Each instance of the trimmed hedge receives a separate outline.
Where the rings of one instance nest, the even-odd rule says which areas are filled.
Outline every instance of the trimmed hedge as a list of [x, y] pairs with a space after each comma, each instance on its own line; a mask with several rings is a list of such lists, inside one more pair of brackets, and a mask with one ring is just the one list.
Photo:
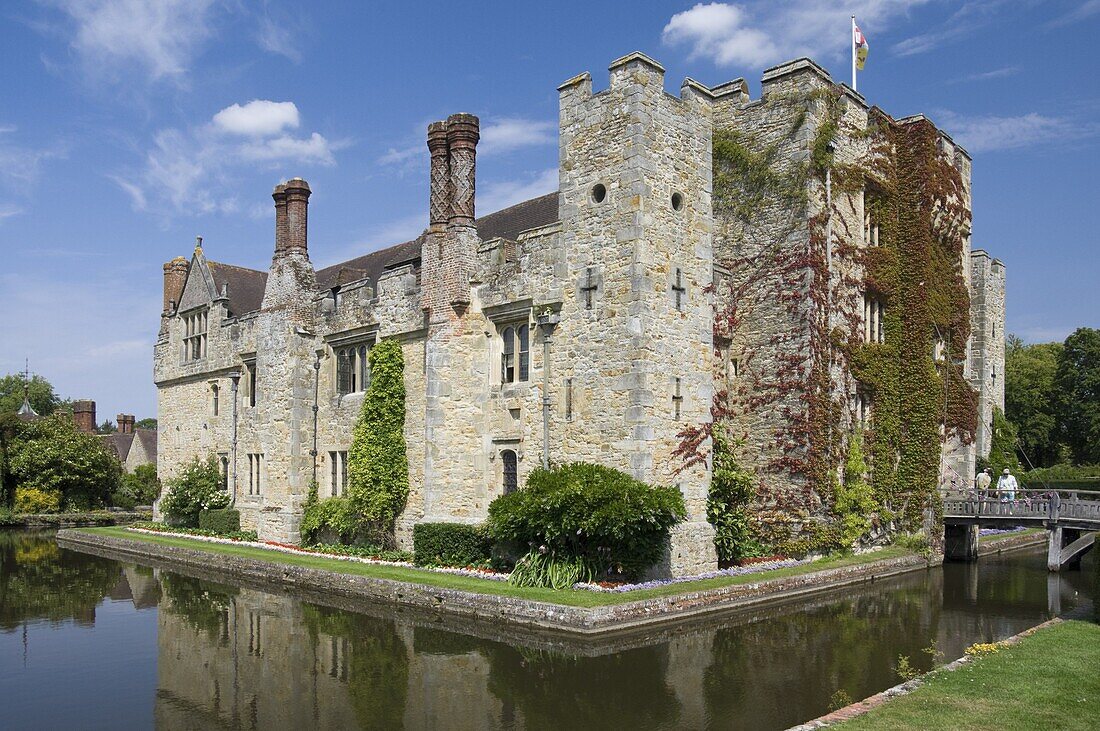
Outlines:
[[414, 526], [413, 536], [414, 546], [414, 563], [419, 566], [441, 566], [456, 567], [479, 566], [488, 562], [491, 556], [492, 540], [484, 526], [453, 523], [421, 523]]
[[236, 533], [240, 531], [240, 512], [235, 509], [204, 509], [199, 512], [198, 521], [199, 530], [211, 531], [220, 534]]

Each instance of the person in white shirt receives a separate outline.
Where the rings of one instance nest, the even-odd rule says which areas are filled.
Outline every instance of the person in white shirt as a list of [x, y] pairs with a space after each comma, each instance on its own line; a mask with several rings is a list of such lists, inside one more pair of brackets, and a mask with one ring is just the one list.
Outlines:
[[989, 490], [992, 482], [991, 469], [987, 468], [977, 475], [976, 482], [976, 488], [978, 491], [979, 498], [984, 499], [989, 498]]
[[1016, 498], [1016, 492], [1018, 485], [1015, 477], [1011, 474], [1009, 469], [1005, 468], [997, 484], [997, 489], [1000, 494], [1000, 498], [1002, 502], [1014, 502]]

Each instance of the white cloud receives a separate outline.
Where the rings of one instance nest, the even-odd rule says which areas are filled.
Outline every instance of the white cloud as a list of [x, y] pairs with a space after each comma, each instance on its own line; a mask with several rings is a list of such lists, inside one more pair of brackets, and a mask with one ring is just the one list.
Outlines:
[[496, 154], [526, 147], [548, 144], [555, 142], [557, 138], [557, 126], [554, 122], [533, 120], [522, 118], [500, 118], [480, 127], [479, 154]]
[[966, 116], [943, 112], [937, 115], [943, 129], [971, 153], [989, 152], [1077, 139], [1095, 134], [1098, 130], [1095, 125], [1083, 124], [1064, 118], [1047, 116], [1036, 113], [1030, 113], [1018, 116], [1002, 116], [988, 115]]
[[140, 168], [112, 173], [108, 177], [130, 196], [133, 208], [168, 215], [184, 212], [191, 214], [236, 212], [241, 206], [234, 193], [235, 185], [251, 166], [261, 165], [274, 171], [291, 164], [331, 166], [336, 164], [334, 152], [345, 146], [347, 142], [330, 140], [316, 132], [300, 138], [281, 132], [288, 127], [297, 127], [300, 122], [297, 107], [291, 102], [253, 102], [243, 105], [233, 105], [215, 114], [209, 123], [185, 130], [170, 128], [157, 132]]
[[18, 193], [25, 193], [36, 184], [40, 176], [42, 164], [48, 160], [65, 156], [64, 147], [59, 145], [51, 149], [36, 149], [19, 143], [14, 139], [18, 129], [12, 125], [0, 126], [0, 184], [7, 190]]
[[476, 202], [478, 216], [497, 211], [523, 201], [558, 190], [559, 186], [559, 170], [554, 167], [539, 172], [525, 179], [488, 182], [479, 192]]
[[1008, 66], [988, 71], [972, 73], [955, 80], [949, 83], [954, 83], [982, 81], [1012, 76], [1020, 71], [1020, 67], [1016, 66]]
[[9, 203], [2, 203], [0, 206], [0, 223], [13, 216], [18, 215], [24, 212], [24, 209], [20, 206]]
[[1054, 28], [1061, 27], [1075, 23], [1100, 13], [1100, 0], [1087, 0], [1073, 10], [1050, 21], [1047, 25], [1048, 28]]
[[257, 44], [264, 50], [287, 58], [295, 63], [300, 63], [302, 59], [302, 54], [295, 41], [296, 37], [291, 30], [297, 26], [290, 24], [286, 18], [272, 19], [266, 12], [260, 21], [257, 33]]
[[93, 72], [125, 70], [136, 63], [154, 80], [167, 78], [182, 79], [197, 49], [213, 32], [213, 0], [43, 0], [45, 4], [55, 7], [65, 14], [73, 27], [71, 45], [84, 61], [85, 68]]
[[927, 52], [947, 42], [951, 42], [969, 36], [982, 27], [1002, 19], [1006, 10], [1018, 5], [1017, 0], [979, 0], [964, 3], [942, 24], [927, 32], [903, 40], [895, 44], [892, 49], [897, 55], [906, 56]]
[[249, 136], [266, 136], [276, 134], [287, 128], [297, 129], [300, 123], [298, 108], [293, 102], [277, 102], [266, 100], [252, 100], [244, 105], [234, 104], [221, 110], [215, 114], [212, 121], [215, 126], [228, 133]]
[[850, 15], [855, 14], [862, 30], [868, 34], [872, 54], [875, 54], [875, 33], [883, 31], [905, 16], [909, 10], [931, 0], [858, 0], [844, 4], [823, 0], [798, 0], [782, 3], [752, 0], [741, 3], [700, 3], [673, 16], [663, 29], [662, 39], [668, 46], [690, 46], [689, 59], [707, 59], [719, 66], [743, 65], [755, 68], [807, 55], [820, 60], [847, 56], [850, 39]]

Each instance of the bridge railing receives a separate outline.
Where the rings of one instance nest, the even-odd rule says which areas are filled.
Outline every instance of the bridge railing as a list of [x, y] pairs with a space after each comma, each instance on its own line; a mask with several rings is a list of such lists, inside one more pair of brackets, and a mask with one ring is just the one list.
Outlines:
[[[1017, 489], [1012, 493], [991, 488], [986, 490], [951, 488], [941, 491], [944, 507], [944, 515], [953, 516], [998, 517], [1056, 521], [1061, 518], [1087, 520], [1100, 522], [1100, 491], [1093, 491], [1066, 489]], [[1014, 499], [1008, 499], [1010, 493]]]

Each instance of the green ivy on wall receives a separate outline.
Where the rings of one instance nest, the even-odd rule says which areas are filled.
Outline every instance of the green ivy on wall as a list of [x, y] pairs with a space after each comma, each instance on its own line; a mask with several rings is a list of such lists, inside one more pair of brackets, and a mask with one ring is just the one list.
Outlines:
[[353, 437], [348, 456], [348, 501], [363, 530], [375, 540], [390, 542], [396, 519], [405, 506], [409, 490], [408, 467], [404, 429], [406, 412], [403, 352], [400, 343], [392, 339], [385, 339], [376, 344], [369, 352], [371, 380], [353, 431]]

